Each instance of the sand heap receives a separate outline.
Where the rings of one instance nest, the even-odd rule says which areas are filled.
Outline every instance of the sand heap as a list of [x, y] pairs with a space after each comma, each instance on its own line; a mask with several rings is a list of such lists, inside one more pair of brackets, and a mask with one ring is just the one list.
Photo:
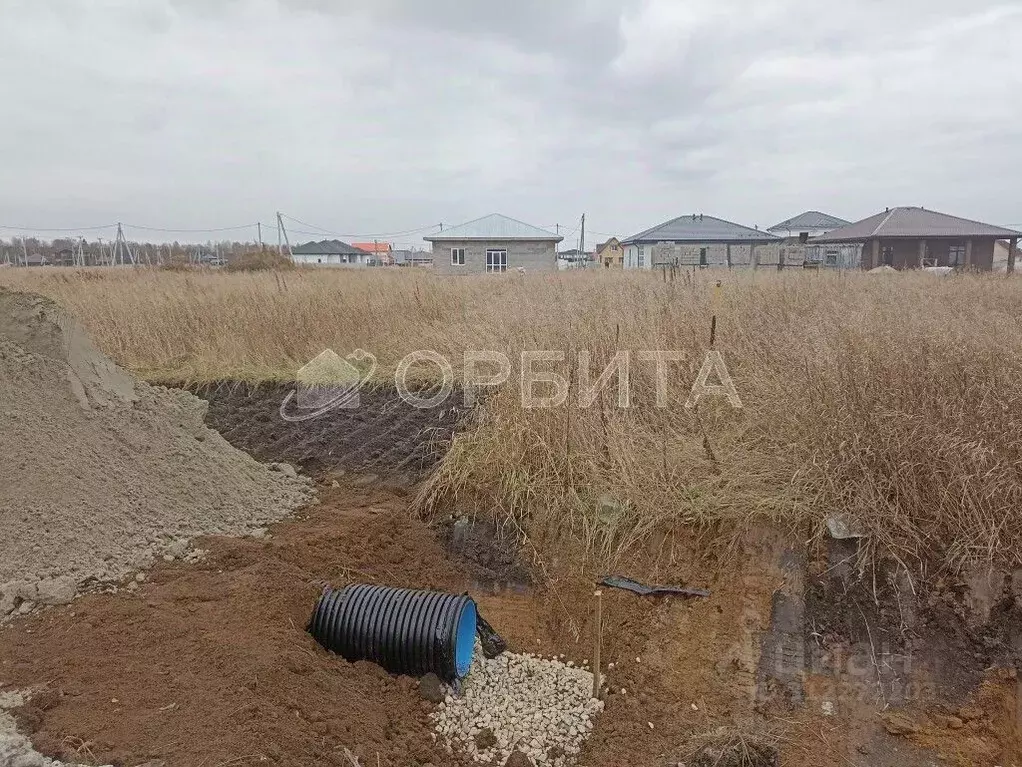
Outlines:
[[311, 482], [283, 466], [270, 468], [236, 449], [202, 423], [207, 403], [185, 392], [150, 386], [133, 378], [92, 347], [78, 325], [49, 300], [33, 295], [0, 290], [0, 619], [15, 608], [26, 610], [33, 602], [58, 603], [69, 601], [84, 581], [118, 579], [162, 556], [184, 556], [189, 538], [207, 534], [242, 535], [282, 517], [312, 498]]

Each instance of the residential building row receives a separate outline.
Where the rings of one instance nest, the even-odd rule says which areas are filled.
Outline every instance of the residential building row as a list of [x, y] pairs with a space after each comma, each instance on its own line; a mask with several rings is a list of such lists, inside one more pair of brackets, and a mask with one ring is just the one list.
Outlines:
[[432, 266], [437, 273], [453, 275], [588, 268], [643, 270], [667, 268], [712, 268], [907, 269], [933, 267], [989, 271], [999, 267], [1013, 272], [1021, 232], [917, 207], [895, 207], [853, 223], [819, 211], [807, 211], [764, 230], [701, 213], [685, 214], [623, 239], [613, 237], [599, 244], [594, 252], [559, 249], [563, 236], [501, 214], [491, 214], [425, 237], [430, 251], [393, 251], [388, 244], [376, 242], [351, 245], [335, 240], [306, 244], [293, 249], [295, 263], [328, 266], [366, 266], [371, 265]]

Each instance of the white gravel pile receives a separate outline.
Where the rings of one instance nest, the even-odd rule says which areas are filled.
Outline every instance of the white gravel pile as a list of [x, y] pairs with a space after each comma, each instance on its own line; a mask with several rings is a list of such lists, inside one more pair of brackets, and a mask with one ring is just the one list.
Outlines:
[[18, 691], [0, 693], [0, 767], [82, 767], [80, 766], [51, 759], [35, 751], [29, 738], [18, 732], [16, 722], [9, 710], [23, 706], [27, 697]]
[[538, 766], [563, 767], [573, 762], [585, 740], [591, 732], [595, 715], [603, 710], [604, 702], [591, 698], [593, 675], [590, 671], [556, 659], [545, 659], [529, 654], [504, 653], [493, 659], [486, 659], [478, 647], [471, 669], [464, 681], [461, 696], [449, 694], [432, 716], [437, 735], [451, 750], [466, 753], [476, 762], [502, 765], [514, 750], [521, 751]]

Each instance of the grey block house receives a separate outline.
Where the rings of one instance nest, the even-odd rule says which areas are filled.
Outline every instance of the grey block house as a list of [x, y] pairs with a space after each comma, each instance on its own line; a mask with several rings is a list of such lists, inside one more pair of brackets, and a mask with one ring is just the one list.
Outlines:
[[805, 268], [834, 268], [843, 269], [858, 268], [860, 264], [861, 243], [817, 244], [816, 239], [851, 223], [832, 215], [817, 211], [807, 211], [769, 228], [768, 232], [784, 238], [787, 243], [782, 248], [786, 253], [788, 262], [797, 261], [801, 252]]
[[678, 217], [623, 240], [625, 269], [652, 269], [670, 266], [689, 267], [740, 267], [777, 266], [783, 256], [780, 245], [784, 241], [773, 234], [703, 214], [692, 214]]
[[432, 244], [434, 271], [448, 275], [498, 273], [523, 268], [529, 271], [551, 272], [557, 270], [557, 245], [564, 237], [500, 214], [491, 214], [423, 238]]

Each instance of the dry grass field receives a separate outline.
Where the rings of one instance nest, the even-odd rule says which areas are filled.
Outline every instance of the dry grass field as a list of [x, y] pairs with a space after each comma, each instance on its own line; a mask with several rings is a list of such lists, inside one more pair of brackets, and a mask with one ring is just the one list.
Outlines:
[[[458, 371], [464, 350], [532, 350], [589, 351], [598, 373], [618, 350], [674, 350], [685, 358], [670, 368], [668, 406], [654, 407], [654, 366], [632, 360], [630, 408], [619, 408], [612, 388], [587, 408], [577, 407], [578, 369], [566, 362], [546, 366], [572, 383], [567, 406], [523, 409], [516, 385], [502, 387], [488, 398], [472, 429], [463, 431], [418, 500], [425, 510], [462, 506], [490, 512], [533, 542], [540, 559], [552, 540], [573, 542], [604, 565], [647, 556], [655, 572], [670, 570], [674, 529], [700, 530], [719, 542], [764, 519], [790, 525], [801, 539], [818, 536], [828, 515], [841, 514], [866, 528], [872, 552], [899, 561], [918, 577], [979, 560], [1022, 565], [1022, 432], [1016, 392], [1022, 371], [1022, 283], [1004, 277], [781, 273], [724, 274], [719, 300], [714, 298], [715, 273], [664, 281], [660, 276], [603, 273], [446, 280], [424, 272], [292, 271], [251, 273], [14, 269], [0, 272], [0, 284], [50, 295], [82, 320], [101, 350], [151, 382], [284, 381], [321, 350], [367, 349], [379, 358], [382, 378], [410, 351], [429, 348], [447, 356]], [[720, 397], [683, 407], [709, 344], [710, 317], [717, 311], [717, 343], [745, 407], [735, 411]]]

